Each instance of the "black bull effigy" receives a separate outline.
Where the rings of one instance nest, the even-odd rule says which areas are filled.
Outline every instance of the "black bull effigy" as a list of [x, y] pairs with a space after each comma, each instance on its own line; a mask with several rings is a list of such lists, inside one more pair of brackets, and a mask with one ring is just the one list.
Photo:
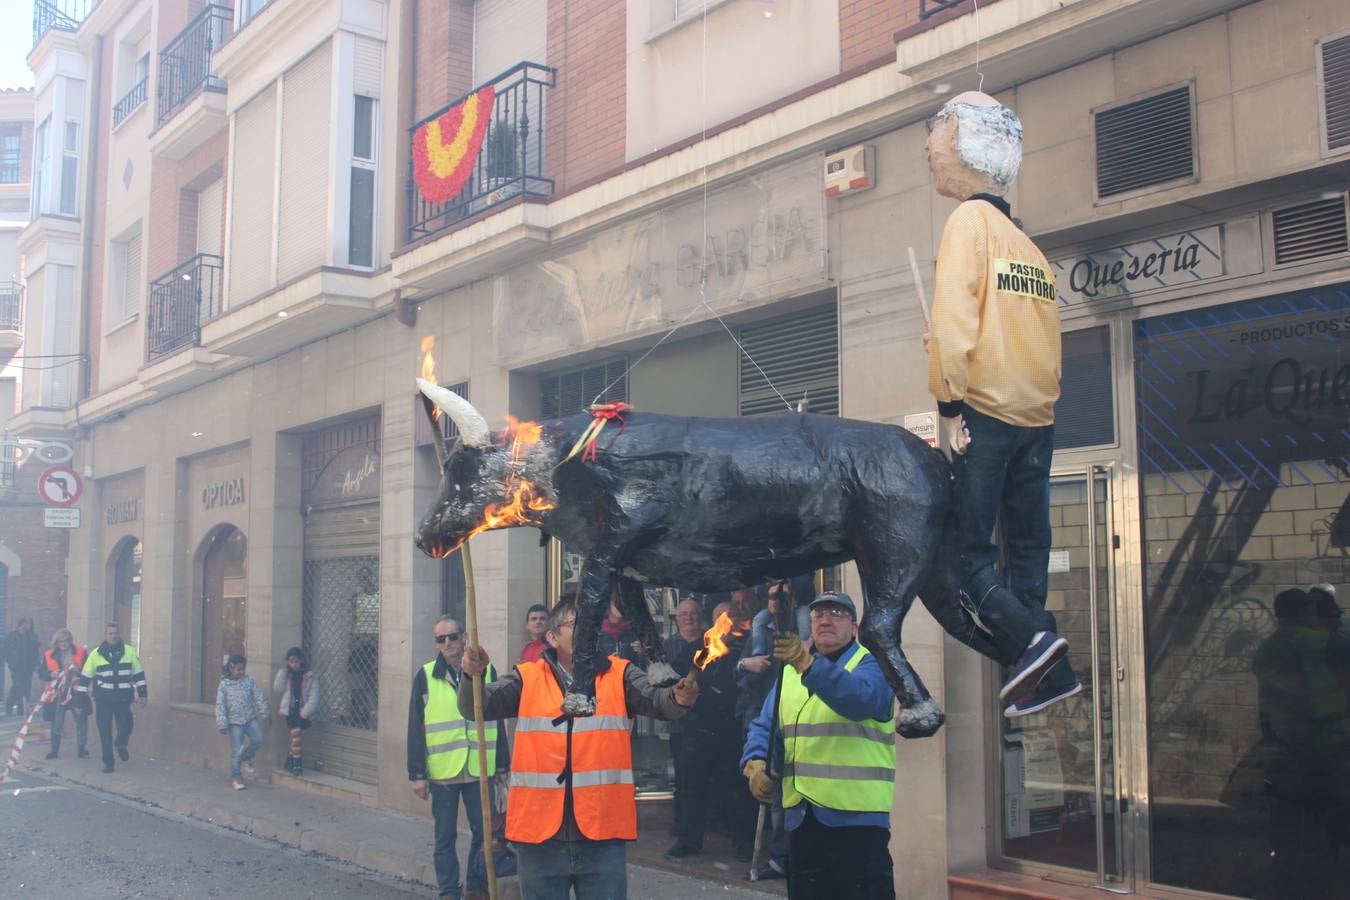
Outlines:
[[949, 634], [993, 659], [1000, 654], [962, 602], [955, 554], [951, 552], [951, 472], [943, 456], [911, 433], [890, 425], [801, 413], [734, 419], [676, 417], [632, 411], [603, 431], [592, 454], [571, 453], [594, 419], [588, 413], [540, 424], [539, 440], [527, 446], [492, 439], [483, 418], [464, 400], [422, 381], [422, 392], [455, 419], [462, 443], [444, 460], [439, 497], [420, 525], [415, 543], [423, 552], [442, 558], [483, 527], [487, 510], [528, 486], [520, 525], [532, 525], [585, 557], [574, 636], [574, 682], [563, 703], [566, 713], [585, 716], [594, 710], [594, 678], [607, 659], [596, 659], [597, 631], [617, 585], [624, 614], [633, 622], [658, 681], [666, 668], [662, 643], [642, 595], [644, 583], [698, 592], [728, 591], [803, 574], [848, 561], [856, 562], [866, 602], [859, 639], [877, 658], [899, 702], [896, 730], [904, 737], [929, 737], [943, 725], [944, 717], [900, 647], [902, 623], [916, 595]]

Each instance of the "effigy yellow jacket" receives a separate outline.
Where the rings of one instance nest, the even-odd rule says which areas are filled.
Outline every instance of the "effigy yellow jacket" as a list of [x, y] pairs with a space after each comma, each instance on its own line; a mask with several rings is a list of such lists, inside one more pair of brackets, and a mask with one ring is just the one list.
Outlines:
[[1060, 324], [1054, 279], [1047, 260], [1031, 239], [994, 205], [980, 198], [961, 203], [946, 223], [937, 259], [937, 272], [928, 363], [928, 384], [943, 416], [959, 415], [962, 405], [1016, 426], [1033, 427], [1053, 424], [1055, 404], [1060, 394], [1061, 353]]

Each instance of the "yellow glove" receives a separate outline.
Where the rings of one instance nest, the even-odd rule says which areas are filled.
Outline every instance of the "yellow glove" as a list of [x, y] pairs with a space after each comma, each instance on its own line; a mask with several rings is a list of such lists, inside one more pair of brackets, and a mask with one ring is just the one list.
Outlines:
[[777, 637], [774, 641], [773, 657], [790, 665], [800, 674], [810, 667], [812, 660], [812, 656], [795, 633], [788, 633]]
[[766, 765], [765, 760], [749, 760], [743, 769], [743, 773], [747, 779], [750, 791], [757, 801], [768, 804], [772, 803], [775, 790], [774, 781], [766, 771]]

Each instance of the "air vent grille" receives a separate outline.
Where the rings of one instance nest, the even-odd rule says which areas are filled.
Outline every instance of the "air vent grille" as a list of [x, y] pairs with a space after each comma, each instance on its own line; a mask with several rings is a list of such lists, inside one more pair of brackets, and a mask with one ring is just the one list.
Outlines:
[[739, 340], [745, 351], [740, 356], [739, 409], [741, 416], [787, 412], [784, 399], [794, 407], [806, 394], [810, 413], [833, 415], [839, 414], [839, 367], [837, 309], [832, 304], [739, 329]]
[[1350, 34], [1336, 39], [1324, 41], [1321, 45], [1322, 100], [1328, 152], [1350, 147]]
[[588, 410], [592, 402], [624, 402], [628, 400], [627, 385], [627, 358], [619, 359], [554, 375], [545, 376], [541, 380], [541, 418], [549, 419], [566, 417]]
[[1191, 89], [1186, 86], [1096, 113], [1095, 121], [1097, 185], [1099, 198], [1105, 198], [1194, 176], [1194, 158]]
[[1281, 265], [1329, 257], [1345, 253], [1350, 249], [1348, 241], [1346, 200], [1344, 194], [1274, 211], [1272, 215], [1276, 264]]

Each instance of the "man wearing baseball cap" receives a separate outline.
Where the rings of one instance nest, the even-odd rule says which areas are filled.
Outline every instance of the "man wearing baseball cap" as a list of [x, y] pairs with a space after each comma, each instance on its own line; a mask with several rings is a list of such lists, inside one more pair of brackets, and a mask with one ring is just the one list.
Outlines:
[[857, 612], [853, 600], [845, 593], [825, 592], [810, 604], [813, 650], [808, 652], [795, 632], [776, 637], [773, 656], [784, 663], [781, 685], [770, 691], [758, 716], [751, 723], [741, 763], [752, 793], [762, 802], [772, 802], [775, 786], [771, 770], [780, 768], [785, 825], [789, 832], [788, 889], [791, 900], [847, 897], [894, 898], [893, 867], [888, 847], [890, 838], [889, 812], [893, 801], [895, 755], [894, 696], [875, 658], [857, 642]]

